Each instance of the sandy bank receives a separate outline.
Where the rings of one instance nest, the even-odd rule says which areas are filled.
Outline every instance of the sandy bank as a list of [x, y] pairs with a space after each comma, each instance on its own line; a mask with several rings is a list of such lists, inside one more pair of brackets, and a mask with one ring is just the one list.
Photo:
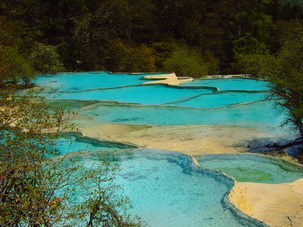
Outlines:
[[197, 155], [215, 153], [237, 153], [247, 151], [248, 142], [254, 139], [274, 136], [256, 129], [233, 126], [198, 125], [149, 126], [110, 124], [99, 124], [80, 127], [81, 131], [87, 136], [119, 142], [129, 142], [144, 147], [149, 148], [166, 149], [181, 152], [192, 156]]
[[268, 224], [272, 227], [290, 226], [299, 227], [303, 227], [303, 179], [300, 179], [292, 183], [278, 184], [241, 183], [238, 182], [229, 196], [230, 200], [240, 209], [249, 215]]

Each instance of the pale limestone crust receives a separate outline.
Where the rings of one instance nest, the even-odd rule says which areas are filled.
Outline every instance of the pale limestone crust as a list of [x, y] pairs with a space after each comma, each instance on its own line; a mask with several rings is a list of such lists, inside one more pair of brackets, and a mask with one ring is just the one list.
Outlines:
[[101, 124], [88, 126], [84, 124], [81, 130], [82, 132], [91, 137], [119, 142], [129, 142], [147, 148], [164, 149], [181, 152], [192, 156], [204, 154], [229, 153], [239, 153], [247, 151], [248, 141], [254, 138], [274, 137], [274, 135], [256, 129], [234, 126], [199, 125], [193, 125], [145, 126], [134, 125], [112, 124]]
[[178, 78], [175, 73], [172, 73], [168, 74], [162, 74], [156, 75], [144, 76], [143, 79], [158, 79], [160, 80], [145, 82], [141, 84], [166, 84], [176, 86], [174, 85], [179, 85], [180, 83], [192, 81], [194, 79], [192, 78]]
[[241, 210], [245, 213], [251, 216], [252, 216], [252, 211], [251, 207], [247, 201], [244, 193], [243, 192], [242, 188], [240, 187], [238, 182], [235, 182], [235, 185], [228, 196], [230, 200], [237, 208]]
[[303, 227], [303, 179], [300, 179], [294, 182], [282, 184], [271, 184], [249, 183], [237, 183], [229, 197], [232, 203], [249, 215], [268, 224], [272, 227], [290, 226], [299, 227]]

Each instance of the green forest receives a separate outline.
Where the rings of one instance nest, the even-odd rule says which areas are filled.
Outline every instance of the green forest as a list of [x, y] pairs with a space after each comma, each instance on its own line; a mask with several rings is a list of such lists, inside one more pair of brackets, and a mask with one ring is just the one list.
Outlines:
[[22, 81], [29, 85], [31, 76], [41, 73], [50, 73], [68, 71], [97, 71], [105, 70], [117, 72], [154, 72], [159, 71], [174, 72], [179, 76], [201, 77], [211, 74], [226, 74], [249, 73], [255, 75], [259, 74], [264, 57], [277, 55], [281, 50], [286, 40], [296, 34], [303, 18], [303, 10], [301, 6], [276, 0], [157, 0], [104, 0], [100, 1], [84, 0], [2, 0], [0, 4], [0, 83], [9, 80], [15, 82]]

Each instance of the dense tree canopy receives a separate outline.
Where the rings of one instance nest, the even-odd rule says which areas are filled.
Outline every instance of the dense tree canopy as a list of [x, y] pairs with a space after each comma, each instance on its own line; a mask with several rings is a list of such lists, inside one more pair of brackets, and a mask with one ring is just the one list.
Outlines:
[[117, 71], [173, 71], [180, 72], [180, 68], [184, 67], [184, 62], [180, 61], [178, 54], [185, 54], [187, 60], [201, 65], [180, 74], [196, 77], [216, 73], [236, 73], [243, 72], [243, 66], [249, 72], [244, 66], [257, 56], [266, 53], [275, 54], [279, 51], [288, 32], [297, 22], [302, 20], [303, 16], [302, 6], [286, 3], [281, 3], [277, 0], [264, 0], [260, 1], [252, 0], [220, 0], [216, 1], [204, 0], [109, 0], [103, 1], [81, 0], [3, 0], [0, 5], [0, 44], [1, 48], [0, 57], [1, 64], [0, 71], [0, 82], [11, 78], [16, 82], [20, 79], [29, 79], [33, 74], [67, 70], [68, 71], [106, 70]]

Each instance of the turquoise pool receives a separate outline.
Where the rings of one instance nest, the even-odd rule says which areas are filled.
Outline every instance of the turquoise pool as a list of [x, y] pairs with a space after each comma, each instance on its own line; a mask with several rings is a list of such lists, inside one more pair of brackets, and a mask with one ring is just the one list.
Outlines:
[[[104, 72], [93, 72], [89, 73], [72, 73], [49, 75], [41, 75], [36, 81], [37, 84], [43, 86], [49, 86], [53, 88], [60, 88], [53, 99], [70, 100], [87, 100], [110, 101], [114, 101], [122, 103], [133, 103], [145, 105], [165, 105], [187, 107], [207, 108], [216, 107], [222, 107], [241, 103], [252, 102], [265, 99], [268, 90], [266, 82], [249, 79], [236, 78], [228, 79], [200, 80], [195, 80], [185, 83], [181, 86], [151, 85], [138, 86], [143, 82], [142, 78], [148, 74], [119, 74]], [[236, 90], [233, 92], [224, 92], [224, 90]], [[219, 88], [222, 92], [218, 92], [216, 88]]]
[[111, 101], [115, 101], [123, 103], [135, 103], [147, 105], [158, 105], [163, 104], [169, 102], [178, 101], [190, 97], [196, 96], [202, 94], [206, 94], [213, 93], [212, 89], [197, 88], [193, 89], [175, 87], [163, 85], [143, 85], [141, 86], [135, 86], [119, 88], [114, 89], [98, 90], [77, 92], [65, 93], [56, 93], [55, 99], [61, 99], [84, 100], [94, 100]]
[[206, 86], [215, 87], [219, 88], [220, 91], [232, 90], [236, 90], [257, 91], [264, 91], [270, 89], [268, 88], [268, 84], [266, 81], [250, 79], [240, 78], [229, 78], [225, 79], [207, 79], [195, 80], [188, 82], [183, 83], [179, 86]]
[[34, 82], [40, 86], [44, 86], [49, 87], [55, 89], [59, 89], [59, 91], [75, 91], [88, 90], [102, 88], [120, 87], [125, 86], [138, 85], [147, 81], [141, 78], [146, 75], [154, 75], [152, 74], [138, 74], [120, 73], [98, 72], [84, 72], [82, 73], [70, 73], [48, 74], [44, 74], [38, 77]]
[[125, 149], [138, 148], [137, 146], [130, 144], [107, 141], [104, 141], [84, 136], [79, 133], [65, 133], [55, 142], [54, 146], [51, 146], [50, 149], [52, 156], [56, 156], [63, 155], [74, 152], [87, 150], [85, 151], [106, 150], [114, 150]]
[[[79, 113], [84, 115], [88, 120], [86, 124], [105, 123], [134, 124], [137, 125], [175, 125], [198, 124], [232, 125], [257, 128], [268, 132], [285, 135], [290, 134], [288, 127], [282, 128], [280, 126], [286, 118], [286, 113], [276, 108], [273, 101], [264, 101], [268, 93], [268, 82], [241, 78], [219, 79], [195, 80], [191, 82], [183, 83], [183, 86], [149, 85], [139, 85], [142, 81], [142, 77], [147, 74], [122, 74], [103, 72], [90, 72], [88, 73], [81, 73], [46, 75], [40, 77], [37, 81], [39, 85], [48, 84], [52, 84], [52, 80], [63, 86], [53, 101], [59, 101], [71, 104], [75, 107], [79, 104]], [[98, 103], [85, 109], [85, 103], [90, 106], [94, 102]], [[75, 86], [77, 89], [70, 89]], [[219, 93], [216, 88], [219, 88]]]
[[254, 93], [248, 92], [218, 92], [218, 93], [196, 96], [197, 97], [186, 99], [188, 100], [179, 101], [167, 104], [167, 105], [171, 106], [175, 106], [201, 108], [223, 107], [236, 104], [253, 102], [257, 101], [264, 100], [268, 94], [265, 92], [258, 92]]
[[[86, 124], [109, 123], [129, 124], [140, 125], [179, 125], [196, 124], [219, 125], [232, 125], [256, 128], [269, 132], [280, 134], [290, 135], [291, 134], [287, 128], [281, 128], [280, 125], [285, 118], [285, 114], [274, 108], [272, 101], [262, 101], [249, 104], [238, 105], [222, 108], [206, 108], [202, 109], [196, 108], [168, 107], [161, 106], [115, 105], [109, 104], [108, 106], [106, 103], [96, 104], [89, 109], [81, 111], [79, 112], [90, 117], [90, 119]], [[263, 113], [259, 113], [261, 109]]]
[[[87, 138], [79, 138], [71, 136], [74, 147], [69, 147], [69, 141], [60, 140], [57, 149], [61, 154], [82, 150], [91, 150], [91, 152], [75, 152], [68, 155], [74, 158], [79, 163], [83, 163], [86, 168], [94, 168], [103, 160], [121, 164], [121, 169], [115, 181], [124, 188], [123, 194], [129, 197], [134, 206], [130, 212], [139, 216], [151, 226], [263, 226], [264, 224], [243, 214], [232, 205], [226, 197], [234, 184], [233, 179], [218, 171], [210, 169], [217, 169], [241, 181], [268, 183], [279, 183], [290, 182], [302, 177], [302, 170], [285, 162], [261, 156], [210, 156], [198, 160], [205, 168], [193, 164], [192, 160], [189, 156], [175, 152], [150, 149], [138, 149], [124, 144], [98, 141]], [[50, 101], [66, 103], [80, 114], [81, 123], [85, 125], [103, 123], [137, 125], [182, 125], [195, 124], [239, 126], [255, 128], [280, 136], [291, 137], [287, 128], [282, 129], [280, 125], [285, 119], [286, 114], [281, 110], [274, 108], [274, 102], [264, 100], [268, 93], [267, 82], [248, 79], [233, 79], [197, 80], [178, 86], [154, 85], [141, 85], [143, 75], [120, 74], [102, 72], [90, 73], [45, 75], [37, 79], [38, 84], [59, 88], [58, 96]], [[71, 194], [71, 202], [81, 202], [86, 198], [85, 192], [79, 190]], [[132, 149], [124, 153], [116, 150], [126, 148]], [[102, 152], [93, 150], [106, 150]]]
[[220, 170], [230, 176], [234, 177], [237, 181], [244, 182], [269, 183], [271, 184], [288, 183], [303, 178], [303, 166], [294, 164], [290, 162], [280, 159], [267, 156], [252, 154], [221, 154], [219, 155], [204, 155], [196, 158], [200, 165], [206, 167], [216, 170]]
[[[179, 226], [213, 226], [220, 227], [231, 226], [235, 227], [242, 226], [265, 226], [263, 223], [249, 217], [238, 210], [229, 202], [227, 196], [234, 184], [232, 179], [218, 172], [195, 165], [190, 157], [180, 153], [162, 150], [148, 149], [139, 149], [128, 152], [99, 152], [81, 153], [81, 155], [74, 154], [70, 156], [73, 160], [77, 160], [77, 164], [83, 164], [87, 168], [94, 168], [100, 164], [100, 162], [105, 160], [111, 162], [119, 163], [121, 168], [114, 182], [120, 184], [123, 188], [123, 194], [129, 197], [134, 207], [130, 211], [131, 214], [138, 215], [150, 226], [160, 227]], [[85, 200], [87, 194], [78, 187], [70, 201], [77, 203]]]

